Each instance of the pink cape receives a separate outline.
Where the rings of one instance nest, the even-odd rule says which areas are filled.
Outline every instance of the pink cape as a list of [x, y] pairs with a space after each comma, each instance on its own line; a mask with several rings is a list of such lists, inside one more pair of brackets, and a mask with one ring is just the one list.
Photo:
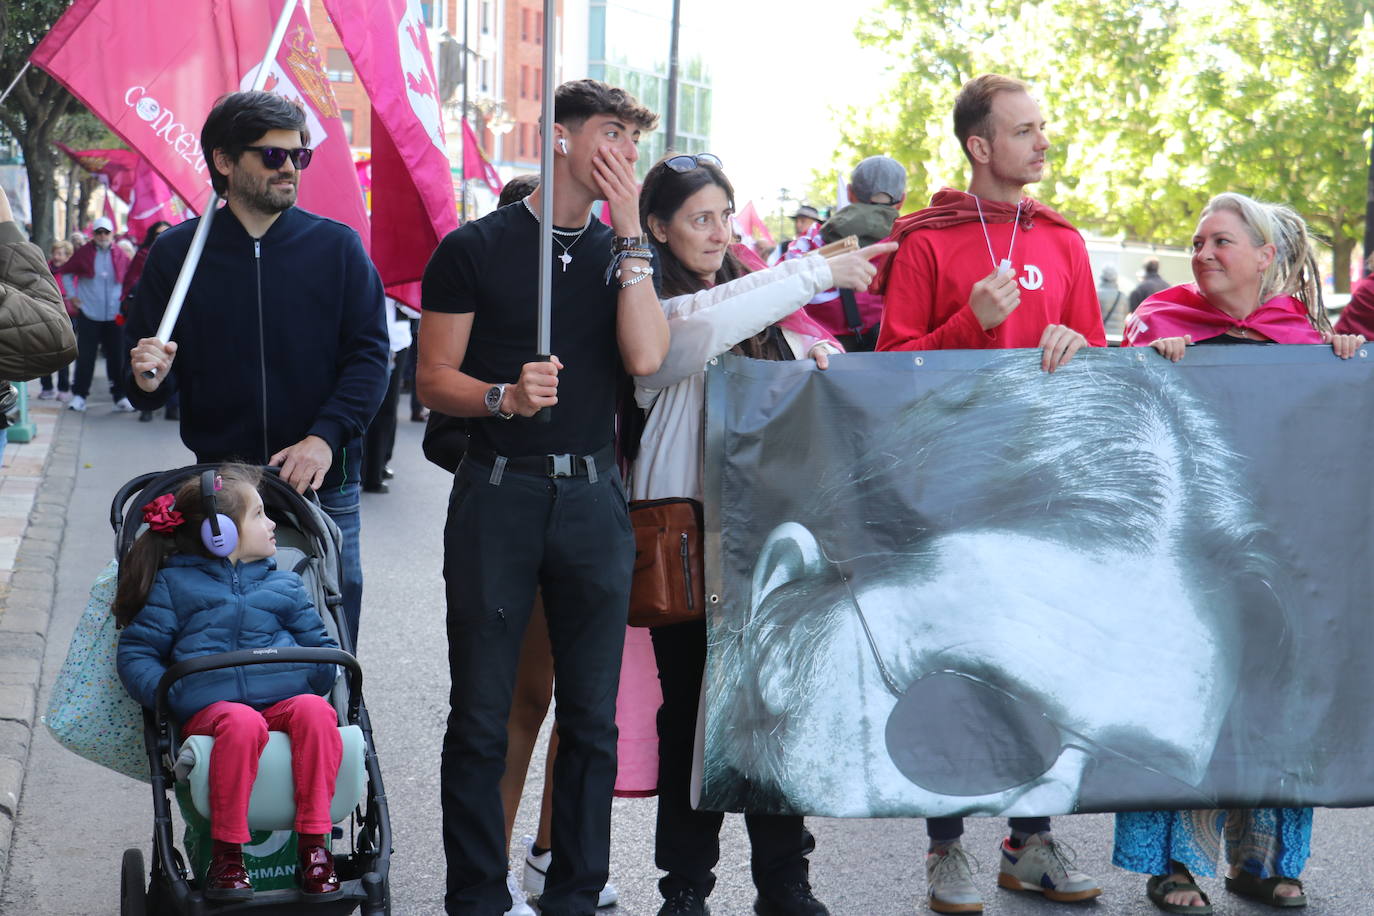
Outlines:
[[1318, 344], [1323, 342], [1320, 333], [1311, 326], [1304, 303], [1290, 296], [1282, 295], [1270, 298], [1244, 319], [1236, 319], [1210, 304], [1195, 284], [1184, 284], [1166, 289], [1147, 298], [1129, 318], [1125, 330], [1125, 346], [1145, 346], [1160, 338], [1190, 336], [1194, 342], [1210, 339], [1235, 328], [1254, 331], [1275, 342], [1286, 344]]

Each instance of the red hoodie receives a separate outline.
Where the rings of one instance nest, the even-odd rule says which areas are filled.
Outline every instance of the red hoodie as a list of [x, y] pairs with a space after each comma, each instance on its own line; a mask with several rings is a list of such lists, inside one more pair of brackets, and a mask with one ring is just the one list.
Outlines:
[[971, 194], [943, 188], [932, 200], [930, 207], [897, 221], [893, 235], [901, 244], [881, 275], [886, 289], [885, 311], [877, 350], [993, 349], [1037, 347], [1047, 324], [1064, 324], [1084, 335], [1090, 345], [1105, 346], [1106, 340], [1090, 263], [1081, 235], [1061, 215], [1026, 197], [1011, 259], [1021, 286], [1020, 303], [1002, 324], [985, 332], [967, 302], [974, 284], [988, 276], [1010, 249], [1016, 206], [982, 201], [987, 239]]

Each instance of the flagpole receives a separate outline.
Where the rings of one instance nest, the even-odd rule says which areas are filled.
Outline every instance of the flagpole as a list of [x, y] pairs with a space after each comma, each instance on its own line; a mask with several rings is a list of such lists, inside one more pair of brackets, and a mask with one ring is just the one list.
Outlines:
[[[536, 361], [549, 361], [551, 357], [551, 296], [553, 245], [552, 237], [554, 188], [553, 183], [553, 161], [555, 66], [555, 0], [544, 0], [543, 59], [543, 83], [542, 92], [540, 174], [540, 205], [537, 339], [536, 344]], [[550, 408], [543, 408], [536, 415], [537, 421], [548, 422], [551, 418]]]
[[[203, 250], [208, 232], [217, 210], [219, 194], [212, 190], [205, 204], [189, 249], [167, 304], [156, 334], [157, 339], [167, 342], [177, 321]], [[252, 91], [262, 91], [270, 74], [270, 69], [283, 41], [298, 0], [286, 0], [251, 88]], [[155, 378], [156, 369], [143, 372], [143, 378]], [[212, 157], [213, 151], [205, 150], [204, 155]]]
[[26, 72], [30, 65], [30, 62], [26, 60], [24, 64], [20, 69], [10, 84], [0, 96], [0, 103], [3, 103]]
[[[469, 96], [468, 98], [469, 84], [469, 11], [468, 0], [463, 0], [463, 39], [461, 72], [462, 82], [462, 92], [460, 112], [463, 126], [467, 127]], [[460, 163], [460, 223], [464, 224], [468, 221], [467, 204], [468, 189], [467, 184], [468, 177], [466, 169], [468, 137], [466, 131], [460, 131], [463, 153]]]

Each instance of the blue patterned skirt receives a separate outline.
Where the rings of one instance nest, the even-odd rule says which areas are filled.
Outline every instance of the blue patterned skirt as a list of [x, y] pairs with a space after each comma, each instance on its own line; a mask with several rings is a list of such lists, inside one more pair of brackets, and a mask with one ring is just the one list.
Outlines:
[[1252, 809], [1127, 812], [1116, 814], [1113, 864], [1128, 870], [1151, 875], [1168, 874], [1171, 860], [1184, 864], [1194, 875], [1215, 876], [1224, 842], [1227, 866], [1239, 865], [1262, 879], [1275, 876], [1299, 878], [1309, 855], [1313, 813], [1312, 808], [1264, 808]]

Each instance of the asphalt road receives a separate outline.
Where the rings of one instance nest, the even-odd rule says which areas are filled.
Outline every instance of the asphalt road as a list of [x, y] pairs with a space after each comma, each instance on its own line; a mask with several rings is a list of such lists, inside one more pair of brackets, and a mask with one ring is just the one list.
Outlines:
[[[447, 694], [440, 543], [448, 475], [424, 461], [419, 448], [421, 428], [403, 409], [393, 465], [397, 473], [390, 493], [363, 497], [365, 592], [360, 655], [396, 834], [392, 876], [393, 909], [400, 916], [442, 914], [443, 865], [440, 844], [437, 773]], [[150, 848], [151, 814], [148, 787], [66, 753], [40, 728], [34, 738], [0, 913], [10, 916], [101, 916], [118, 912], [119, 859], [126, 846]], [[108, 508], [115, 489], [137, 473], [190, 462], [171, 422], [137, 423], [134, 415], [111, 415], [107, 398], [97, 396], [84, 420], [81, 456], [59, 567], [57, 605], [50, 630], [40, 708], [44, 705], [92, 580], [112, 555]], [[891, 916], [924, 912], [923, 828], [917, 821], [814, 820], [813, 885], [836, 916]], [[1106, 893], [1090, 905], [1061, 905], [995, 888], [999, 822], [970, 819], [965, 844], [982, 862], [988, 915], [1155, 914], [1143, 893], [1144, 878], [1111, 867], [1112, 818], [1103, 814], [1056, 819], [1056, 833], [1077, 851], [1080, 867], [1099, 878]], [[1313, 916], [1352, 916], [1374, 913], [1374, 871], [1358, 857], [1374, 847], [1374, 816], [1362, 811], [1318, 811], [1312, 859], [1305, 875]], [[616, 800], [611, 871], [622, 900], [607, 916], [654, 916], [659, 905], [652, 848], [654, 805], [652, 799]], [[716, 916], [743, 916], [752, 912], [747, 843], [740, 817], [726, 817], [718, 885], [709, 902]], [[534, 766], [517, 822], [516, 836], [534, 832], [543, 766]], [[1220, 915], [1267, 913], [1267, 908], [1228, 897], [1215, 880], [1203, 881]]]

